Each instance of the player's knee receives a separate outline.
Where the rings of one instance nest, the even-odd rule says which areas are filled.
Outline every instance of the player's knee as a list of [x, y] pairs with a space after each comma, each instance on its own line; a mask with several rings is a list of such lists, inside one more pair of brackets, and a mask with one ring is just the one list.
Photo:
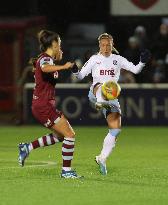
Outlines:
[[71, 138], [75, 138], [75, 132], [72, 130], [68, 131], [65, 135], [65, 137]]
[[121, 130], [122, 129], [119, 128], [115, 129], [109, 129], [109, 133], [113, 136], [116, 137], [120, 134]]
[[75, 138], [75, 132], [73, 130], [71, 133], [71, 137], [74, 138]]

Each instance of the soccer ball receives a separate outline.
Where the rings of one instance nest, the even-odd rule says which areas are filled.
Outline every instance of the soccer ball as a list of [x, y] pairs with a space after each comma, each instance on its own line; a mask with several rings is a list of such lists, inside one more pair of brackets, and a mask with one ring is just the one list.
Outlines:
[[103, 84], [101, 88], [102, 94], [102, 95], [105, 100], [113, 100], [117, 98], [120, 94], [121, 89], [120, 85], [116, 82], [112, 81], [108, 81], [104, 83]]

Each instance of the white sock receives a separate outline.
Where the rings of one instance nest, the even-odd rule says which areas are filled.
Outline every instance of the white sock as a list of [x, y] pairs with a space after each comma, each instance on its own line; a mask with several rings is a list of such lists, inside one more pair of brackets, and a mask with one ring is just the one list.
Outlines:
[[97, 88], [96, 96], [97, 102], [108, 102], [105, 100], [104, 99], [102, 96], [101, 86], [99, 86], [98, 90]]
[[104, 140], [103, 145], [103, 147], [100, 155], [99, 156], [103, 163], [104, 161], [104, 164], [106, 160], [109, 156], [115, 146], [116, 141], [116, 137], [111, 135], [112, 134], [108, 133]]
[[71, 167], [62, 167], [62, 170], [67, 171], [71, 171]]
[[32, 143], [31, 142], [28, 147], [30, 153], [33, 149]]

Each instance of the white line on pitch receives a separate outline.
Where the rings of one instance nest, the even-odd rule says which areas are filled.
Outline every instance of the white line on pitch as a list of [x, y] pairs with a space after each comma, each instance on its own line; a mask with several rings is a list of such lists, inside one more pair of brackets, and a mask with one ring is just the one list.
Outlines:
[[[35, 165], [25, 165], [24, 169], [25, 168], [40, 167], [48, 166], [55, 165], [56, 165], [56, 162], [50, 161], [35, 161], [32, 160], [28, 162], [33, 163], [38, 163], [37, 165], [33, 164]], [[0, 170], [4, 169], [8, 169], [13, 168], [11, 169], [21, 168], [18, 164], [17, 168], [16, 166], [1, 167], [0, 166]], [[1, 162], [4, 162], [2, 161], [7, 162], [15, 162], [15, 160], [6, 160], [0, 159]], [[40, 163], [42, 163], [42, 164], [38, 164]]]

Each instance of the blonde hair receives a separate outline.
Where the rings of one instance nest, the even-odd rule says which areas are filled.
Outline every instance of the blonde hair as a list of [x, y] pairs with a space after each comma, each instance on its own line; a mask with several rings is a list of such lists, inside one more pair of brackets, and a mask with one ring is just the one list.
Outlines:
[[100, 40], [104, 39], [108, 39], [113, 40], [113, 39], [112, 35], [111, 35], [107, 33], [102, 33], [98, 38], [99, 43], [100, 41]]

